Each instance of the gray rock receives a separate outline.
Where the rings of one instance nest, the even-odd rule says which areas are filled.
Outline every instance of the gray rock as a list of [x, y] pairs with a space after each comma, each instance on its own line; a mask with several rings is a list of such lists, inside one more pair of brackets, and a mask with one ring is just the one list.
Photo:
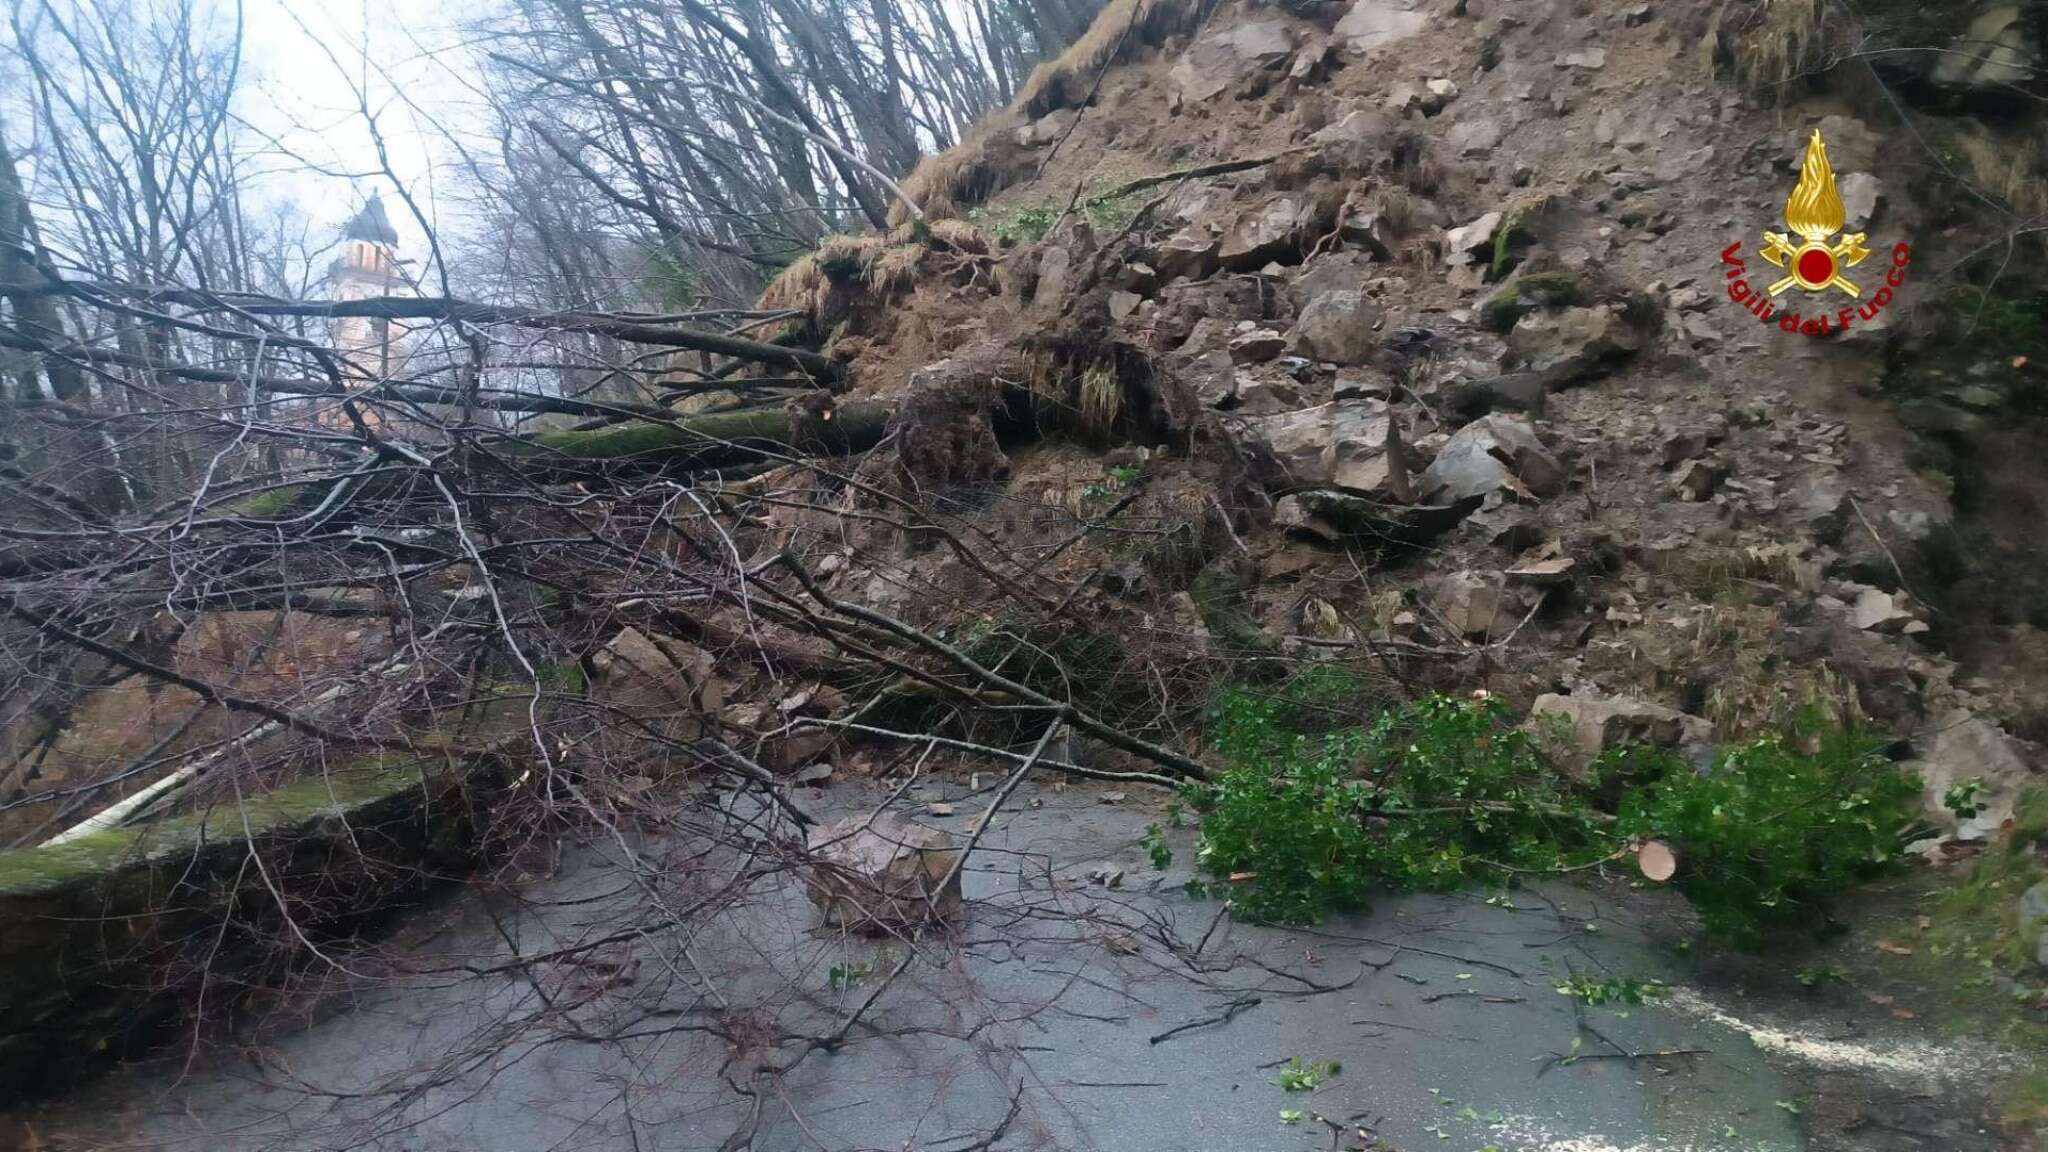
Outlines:
[[1707, 435], [1704, 429], [1684, 429], [1667, 436], [1660, 446], [1659, 455], [1664, 467], [1671, 468], [1703, 455], [1707, 448]]
[[1465, 225], [1448, 231], [1445, 235], [1445, 250], [1448, 255], [1468, 255], [1475, 251], [1490, 248], [1495, 233], [1503, 218], [1502, 212], [1492, 211]]
[[1330, 487], [1401, 502], [1412, 500], [1413, 493], [1398, 424], [1389, 406], [1380, 400], [1341, 401], [1248, 422], [1271, 451], [1282, 472], [1281, 487]]
[[1107, 303], [1109, 314], [1113, 320], [1122, 321], [1137, 313], [1144, 299], [1133, 291], [1117, 290], [1110, 293]]
[[1508, 569], [1505, 574], [1510, 580], [1543, 588], [1559, 587], [1571, 582], [1577, 563], [1569, 557], [1551, 557], [1522, 562]]
[[1831, 545], [1839, 542], [1853, 513], [1845, 484], [1837, 474], [1829, 473], [1809, 479], [1798, 499], [1798, 507], [1808, 527], [1818, 542]]
[[1430, 17], [1418, 0], [1357, 0], [1333, 29], [1351, 52], [1367, 53], [1396, 44], [1421, 32], [1428, 24]]
[[1417, 498], [1431, 503], [1454, 503], [1501, 491], [1526, 499], [1553, 496], [1563, 492], [1568, 478], [1559, 462], [1551, 455], [1526, 419], [1497, 413], [1472, 422], [1453, 435], [1416, 482]]
[[2023, 893], [2018, 903], [2017, 916], [2018, 934], [2024, 948], [2031, 941], [2036, 964], [2048, 969], [2048, 879], [2033, 885]]
[[1682, 464], [1673, 475], [1673, 487], [1683, 501], [1694, 502], [1706, 500], [1716, 492], [1727, 475], [1727, 466], [1719, 461], [1708, 459], [1693, 459]]
[[1506, 131], [1498, 119], [1484, 116], [1475, 116], [1461, 121], [1452, 127], [1446, 135], [1447, 144], [1461, 157], [1482, 156], [1489, 153], [1499, 144]]
[[1064, 109], [1054, 111], [1039, 119], [1016, 129], [1012, 136], [1018, 145], [1025, 148], [1038, 148], [1054, 143], [1067, 133], [1080, 114], [1078, 109]]
[[1484, 542], [1512, 553], [1518, 553], [1538, 545], [1543, 540], [1543, 531], [1535, 516], [1523, 507], [1504, 504], [1494, 508], [1477, 511], [1467, 518], [1467, 526]]
[[1198, 280], [1216, 271], [1220, 245], [1218, 240], [1200, 225], [1190, 225], [1149, 248], [1146, 262], [1158, 271], [1159, 275], [1167, 279], [1182, 276]]
[[[2005, 733], [1995, 722], [1959, 708], [1933, 719], [1924, 727], [1925, 741], [1916, 740], [1917, 759], [1907, 763], [1923, 780], [1923, 815], [1934, 825], [1956, 840], [1982, 841], [1996, 836], [2003, 822], [2012, 816], [2017, 794], [2033, 776], [2025, 746]], [[1979, 781], [1976, 815], [1959, 819], [1943, 802], [1950, 789], [1972, 780]]]
[[1345, 249], [1323, 253], [1298, 268], [1285, 290], [1297, 313], [1320, 295], [1332, 291], [1360, 289], [1374, 274], [1373, 257], [1363, 252]]
[[1552, 311], [1532, 311], [1521, 316], [1506, 340], [1511, 353], [1523, 366], [1533, 370], [1550, 370], [1573, 364], [1594, 365], [1623, 359], [1642, 349], [1643, 333], [1628, 324], [1612, 306], [1592, 307], [1573, 307]]
[[1284, 64], [1295, 51], [1289, 26], [1280, 20], [1258, 21], [1204, 35], [1187, 50], [1168, 74], [1172, 93], [1182, 105], [1209, 101], [1241, 84], [1254, 73]]
[[1517, 372], [1489, 378], [1457, 381], [1444, 387], [1440, 399], [1441, 408], [1461, 419], [1472, 420], [1497, 410], [1511, 410], [1540, 415], [1544, 410], [1550, 383], [1546, 374], [1537, 372]]
[[1294, 256], [1299, 249], [1301, 234], [1313, 217], [1313, 201], [1306, 193], [1280, 192], [1270, 195], [1257, 205], [1238, 216], [1220, 245], [1218, 257], [1223, 267], [1240, 271], [1256, 270], [1272, 260]]
[[1236, 398], [1236, 370], [1229, 353], [1219, 350], [1211, 350], [1189, 359], [1181, 374], [1191, 385], [1200, 404], [1212, 408], [1227, 405]]
[[1441, 577], [1432, 583], [1431, 588], [1437, 613], [1448, 627], [1461, 636], [1472, 638], [1498, 639], [1507, 635], [1515, 628], [1526, 608], [1508, 588], [1502, 573], [1462, 570]]
[[1328, 67], [1336, 55], [1337, 45], [1328, 37], [1317, 35], [1311, 37], [1295, 54], [1288, 70], [1288, 76], [1297, 81], [1314, 82], [1326, 75]]
[[877, 816], [851, 815], [813, 829], [808, 839], [810, 858], [806, 881], [808, 893], [827, 925], [865, 934], [893, 933], [956, 917], [962, 904], [959, 880], [952, 872], [957, 853], [950, 833], [913, 824], [898, 814], [886, 813]]
[[1380, 369], [1367, 366], [1348, 366], [1338, 369], [1333, 384], [1333, 399], [1340, 400], [1368, 398], [1379, 399], [1391, 399], [1397, 386], [1396, 382], [1390, 374]]
[[2009, 86], [2023, 84], [2039, 74], [2042, 66], [2042, 47], [2030, 36], [2019, 4], [2003, 4], [1986, 9], [1970, 24], [1960, 41], [1968, 50], [1943, 54], [1932, 73], [1932, 80], [1944, 86], [1975, 91], [2007, 91]]
[[1295, 351], [1306, 357], [1350, 366], [1363, 365], [1378, 347], [1377, 329], [1383, 314], [1378, 302], [1357, 290], [1339, 290], [1324, 293], [1314, 298], [1300, 313], [1292, 333]]
[[1684, 750], [1710, 742], [1711, 726], [1707, 721], [1670, 708], [1627, 697], [1602, 697], [1547, 694], [1537, 697], [1525, 726], [1542, 749], [1559, 765], [1576, 774], [1583, 774], [1605, 750], [1629, 743]]
[[1041, 254], [1037, 284], [1034, 294], [1034, 303], [1058, 308], [1064, 304], [1072, 274], [1072, 256], [1064, 246], [1050, 246]]
[[1287, 338], [1277, 331], [1269, 328], [1257, 328], [1234, 337], [1228, 344], [1228, 353], [1233, 362], [1239, 364], [1250, 364], [1263, 363], [1274, 359], [1286, 350]]
[[1606, 53], [1604, 48], [1593, 47], [1578, 51], [1560, 54], [1555, 59], [1556, 66], [1560, 68], [1587, 70], [1597, 70], [1605, 67]]
[[1891, 594], [1874, 587], [1865, 587], [1860, 590], [1854, 603], [1849, 606], [1850, 623], [1860, 630], [1890, 633], [1901, 631], [1917, 618], [1906, 606], [1904, 594]]
[[1204, 316], [1197, 319], [1182, 342], [1176, 350], [1178, 354], [1191, 356], [1213, 351], [1225, 351], [1230, 340], [1234, 339], [1237, 331], [1235, 324], [1225, 318], [1214, 316]]
[[1374, 259], [1387, 260], [1395, 247], [1396, 238], [1392, 228], [1379, 212], [1353, 212], [1345, 217], [1339, 228], [1339, 236], [1345, 243], [1362, 249]]
[[1838, 184], [1838, 191], [1844, 206], [1844, 230], [1850, 232], [1864, 231], [1871, 223], [1882, 200], [1882, 186], [1876, 177], [1864, 172], [1853, 172], [1842, 177]]
[[1343, 171], [1369, 171], [1383, 166], [1393, 145], [1394, 125], [1388, 116], [1377, 110], [1360, 109], [1349, 112], [1339, 120], [1320, 129], [1310, 136], [1309, 143], [1319, 151], [1326, 166]]

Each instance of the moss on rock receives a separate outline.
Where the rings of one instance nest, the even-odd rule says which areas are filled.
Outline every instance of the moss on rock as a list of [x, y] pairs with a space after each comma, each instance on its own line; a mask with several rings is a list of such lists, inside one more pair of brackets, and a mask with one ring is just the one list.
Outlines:
[[1521, 317], [1537, 307], [1562, 307], [1583, 303], [1586, 298], [1584, 285], [1576, 274], [1565, 270], [1529, 273], [1504, 286], [1481, 305], [1482, 320], [1490, 330], [1503, 333], [1512, 330]]

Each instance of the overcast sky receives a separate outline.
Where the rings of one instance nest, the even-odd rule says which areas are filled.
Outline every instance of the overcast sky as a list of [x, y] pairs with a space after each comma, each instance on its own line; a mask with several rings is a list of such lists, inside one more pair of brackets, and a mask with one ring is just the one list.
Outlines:
[[443, 193], [459, 178], [458, 156], [436, 124], [461, 132], [474, 121], [476, 101], [466, 78], [475, 75], [473, 41], [457, 22], [477, 20], [493, 0], [444, 3], [439, 0], [243, 0], [245, 24], [244, 76], [240, 114], [257, 131], [281, 144], [257, 158], [263, 174], [259, 196], [294, 200], [316, 225], [316, 239], [329, 239], [372, 191], [382, 192], [406, 256], [425, 255], [424, 234], [378, 170], [377, 153], [358, 101], [357, 90], [367, 91], [393, 167], [439, 229], [460, 225], [460, 206]]

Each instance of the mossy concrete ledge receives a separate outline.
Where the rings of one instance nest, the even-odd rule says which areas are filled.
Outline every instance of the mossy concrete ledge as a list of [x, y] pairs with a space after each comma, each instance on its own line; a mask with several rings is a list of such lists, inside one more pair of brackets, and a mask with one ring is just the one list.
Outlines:
[[190, 1019], [198, 988], [204, 984], [209, 1015], [231, 1018], [243, 992], [280, 986], [312, 956], [298, 934], [331, 944], [370, 932], [389, 914], [422, 898], [438, 881], [468, 873], [476, 861], [491, 782], [443, 762], [392, 758], [368, 760], [160, 822], [97, 832], [63, 844], [0, 853], [0, 1108], [60, 1091], [118, 1058], [134, 1055]]

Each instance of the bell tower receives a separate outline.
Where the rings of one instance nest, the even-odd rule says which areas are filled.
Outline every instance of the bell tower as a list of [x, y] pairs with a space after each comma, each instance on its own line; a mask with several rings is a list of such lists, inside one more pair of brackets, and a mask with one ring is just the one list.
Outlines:
[[[406, 286], [397, 253], [398, 237], [378, 196], [373, 194], [361, 210], [344, 226], [342, 249], [329, 268], [331, 299], [349, 301], [400, 294]], [[361, 385], [388, 377], [395, 365], [394, 328], [389, 318], [344, 317], [333, 320], [332, 338], [337, 351], [344, 357], [347, 370]]]

